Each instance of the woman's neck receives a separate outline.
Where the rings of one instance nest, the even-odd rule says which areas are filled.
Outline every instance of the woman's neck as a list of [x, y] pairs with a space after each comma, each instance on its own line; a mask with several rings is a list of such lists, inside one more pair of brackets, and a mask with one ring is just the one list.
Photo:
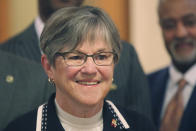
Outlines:
[[61, 97], [63, 96], [56, 95], [56, 101], [60, 107], [61, 109], [70, 114], [77, 117], [84, 118], [89, 118], [93, 116], [102, 110], [103, 105], [104, 101], [102, 101], [99, 103], [95, 105], [87, 105], [74, 101], [67, 98]]
[[92, 131], [103, 130], [103, 123], [102, 110], [96, 114], [92, 117], [88, 118], [82, 118], [74, 116], [66, 112], [60, 107], [56, 101], [56, 100], [55, 98], [55, 103], [57, 115], [64, 129], [69, 130], [77, 131], [80, 130]]

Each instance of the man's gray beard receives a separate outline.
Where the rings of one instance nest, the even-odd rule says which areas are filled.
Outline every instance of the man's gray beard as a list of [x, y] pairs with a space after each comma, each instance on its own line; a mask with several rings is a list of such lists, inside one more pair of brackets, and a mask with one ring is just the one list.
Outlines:
[[195, 41], [192, 39], [186, 39], [185, 42], [188, 43], [193, 43], [194, 48], [190, 55], [186, 56], [181, 56], [176, 53], [176, 48], [175, 50], [176, 46], [180, 43], [175, 40], [173, 41], [172, 42], [170, 45], [171, 45], [169, 48], [171, 54], [174, 60], [180, 64], [187, 64], [191, 63], [196, 60], [196, 41]]

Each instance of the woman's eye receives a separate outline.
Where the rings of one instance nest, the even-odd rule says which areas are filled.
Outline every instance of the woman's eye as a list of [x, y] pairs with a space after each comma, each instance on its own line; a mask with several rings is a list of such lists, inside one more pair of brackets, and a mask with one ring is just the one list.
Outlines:
[[79, 60], [83, 59], [83, 56], [77, 55], [73, 56], [69, 56], [68, 59], [73, 60]]
[[100, 55], [102, 54], [96, 56], [97, 61], [98, 60], [103, 60], [107, 59], [107, 55]]

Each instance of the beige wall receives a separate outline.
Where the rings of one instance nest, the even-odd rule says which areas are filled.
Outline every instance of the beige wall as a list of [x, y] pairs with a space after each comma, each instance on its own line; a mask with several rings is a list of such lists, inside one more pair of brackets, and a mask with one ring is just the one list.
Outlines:
[[10, 24], [9, 31], [9, 37], [12, 36], [17, 33], [21, 31], [27, 27], [33, 20], [37, 15], [37, 0], [9, 0], [9, 10], [10, 8], [9, 14], [10, 12], [9, 17]]
[[130, 40], [134, 45], [138, 53], [140, 60], [145, 71], [147, 73], [163, 67], [169, 64], [170, 60], [167, 54], [162, 38], [160, 29], [158, 24], [158, 20], [156, 12], [157, 0], [130, 0], [130, 24], [131, 22], [130, 29]]
[[[11, 21], [9, 27], [9, 36], [12, 36], [17, 33], [24, 29], [30, 24], [37, 15], [37, 0], [9, 0], [9, 9], [10, 7], [9, 21]], [[118, 0], [85, 0], [85, 4], [91, 5], [98, 6], [106, 10], [111, 16], [118, 28], [121, 33], [121, 38], [124, 40], [128, 40], [129, 35], [128, 28], [128, 4], [128, 0], [122, 0], [124, 1]], [[108, 5], [110, 5], [109, 7], [108, 9]]]

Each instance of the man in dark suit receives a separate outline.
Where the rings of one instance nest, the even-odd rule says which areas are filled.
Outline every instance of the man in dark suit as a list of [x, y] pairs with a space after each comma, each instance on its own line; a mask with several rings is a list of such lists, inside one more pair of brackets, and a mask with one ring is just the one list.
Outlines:
[[[123, 48], [120, 60], [118, 64], [115, 69], [114, 80], [115, 86], [111, 90], [107, 98], [111, 100], [116, 104], [119, 104], [127, 107], [127, 108], [135, 110], [151, 118], [151, 105], [149, 95], [149, 91], [147, 85], [147, 81], [139, 62], [137, 55], [132, 45], [123, 41]], [[84, 0], [71, 0], [67, 1], [53, 0], [49, 1], [45, 0], [39, 0], [39, 12], [40, 16], [36, 18], [35, 22], [28, 28], [23, 32], [11, 39], [6, 42], [0, 46], [1, 49], [8, 51], [14, 54], [19, 55], [28, 59], [30, 59], [40, 63], [41, 54], [39, 46], [39, 37], [44, 26], [44, 23], [56, 9], [66, 6], [77, 6], [81, 5]]]
[[48, 97], [56, 90], [52, 87], [48, 87], [48, 83], [44, 73], [41, 65], [36, 63], [19, 57], [20, 56], [15, 56], [11, 54], [0, 50], [0, 62], [1, 60], [0, 69], [0, 130], [1, 130], [6, 127], [8, 123], [20, 115], [25, 113], [35, 108], [39, 105], [43, 103], [48, 100]]
[[[149, 83], [152, 95], [153, 114], [153, 118], [156, 126], [162, 131], [166, 130], [168, 131], [173, 130], [186, 131], [196, 131], [196, 87], [195, 89], [196, 83], [196, 0], [160, 0], [158, 8], [159, 19], [166, 48], [172, 60], [171, 65], [166, 68], [160, 70], [153, 73], [148, 76]], [[176, 123], [171, 122], [174, 125], [170, 125], [170, 117], [172, 116], [171, 120], [177, 116]], [[185, 85], [182, 86], [177, 84], [180, 80], [184, 80]], [[171, 116], [167, 115], [172, 111], [174, 111], [169, 115]], [[177, 102], [179, 104], [173, 104]], [[178, 112], [180, 114], [174, 114]]]

